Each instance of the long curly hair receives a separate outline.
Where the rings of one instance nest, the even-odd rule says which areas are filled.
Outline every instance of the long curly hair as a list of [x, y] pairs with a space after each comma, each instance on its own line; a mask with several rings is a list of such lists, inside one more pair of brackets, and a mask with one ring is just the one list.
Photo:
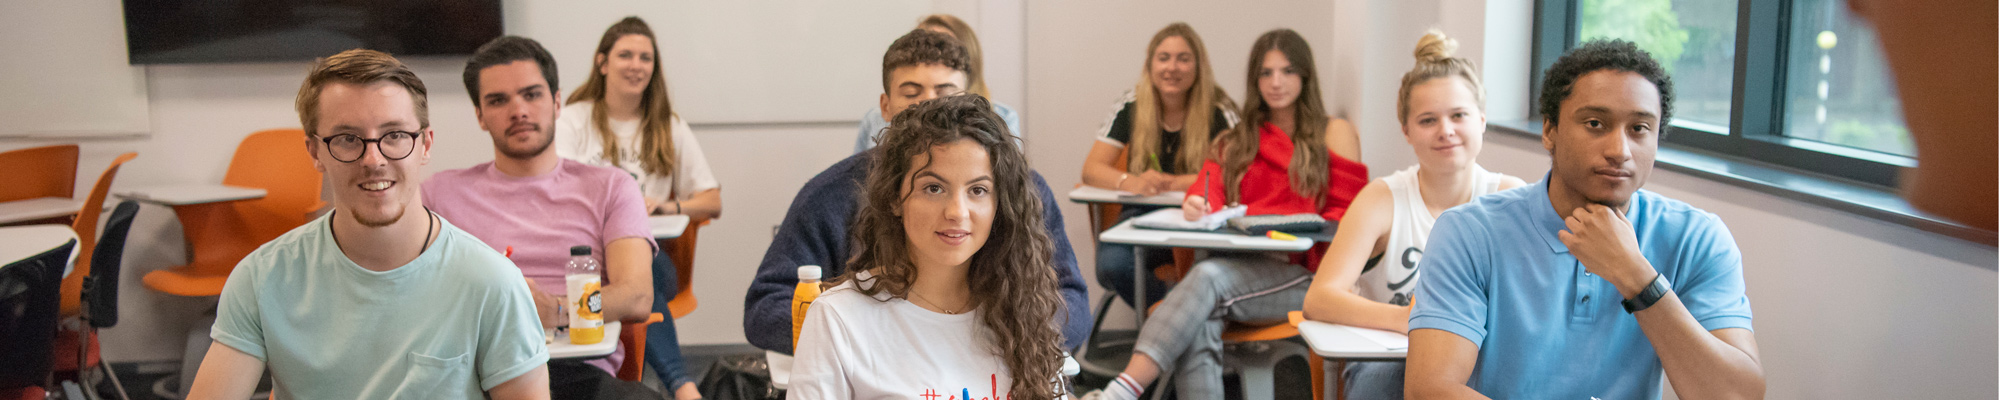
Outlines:
[[676, 170], [679, 162], [672, 134], [674, 112], [665, 81], [663, 67], [656, 37], [646, 22], [636, 16], [625, 18], [609, 27], [604, 33], [594, 53], [592, 69], [586, 82], [568, 97], [566, 104], [590, 101], [594, 103], [590, 119], [593, 127], [598, 132], [603, 151], [602, 158], [615, 164], [620, 162], [620, 148], [629, 144], [619, 142], [608, 124], [608, 107], [605, 103], [607, 77], [602, 73], [602, 67], [612, 56], [611, 49], [618, 40], [630, 35], [642, 35], [652, 42], [653, 66], [650, 81], [641, 98], [639, 106], [642, 118], [638, 143], [639, 157], [642, 169], [653, 175], [671, 175]]
[[1001, 358], [1013, 379], [1009, 390], [1017, 399], [1048, 399], [1064, 390], [1054, 383], [1063, 363], [1058, 317], [1063, 307], [1052, 262], [1054, 244], [1044, 229], [1044, 211], [1023, 152], [1014, 143], [1006, 125], [983, 97], [968, 94], [927, 101], [898, 114], [882, 135], [883, 141], [874, 154], [862, 193], [862, 207], [850, 230], [857, 248], [844, 275], [824, 284], [830, 287], [855, 278], [861, 271], [871, 271], [870, 285], [856, 285], [859, 292], [873, 297], [882, 292], [905, 299], [920, 272], [911, 260], [910, 241], [898, 213], [907, 196], [903, 192], [909, 172], [930, 167], [915, 164], [914, 157], [930, 152], [934, 147], [971, 139], [987, 151], [992, 164], [996, 210], [987, 242], [971, 256], [966, 282], [993, 353]]
[[1271, 110], [1262, 98], [1258, 80], [1264, 57], [1270, 50], [1277, 50], [1287, 59], [1302, 81], [1299, 96], [1292, 104], [1295, 126], [1289, 134], [1294, 144], [1294, 152], [1288, 170], [1289, 184], [1301, 197], [1317, 199], [1315, 203], [1323, 203], [1329, 180], [1328, 172], [1331, 154], [1325, 142], [1326, 128], [1329, 118], [1325, 111], [1313, 56], [1305, 39], [1293, 30], [1281, 28], [1264, 33], [1254, 43], [1249, 58], [1245, 97], [1242, 107], [1242, 123], [1229, 133], [1218, 139], [1217, 159], [1222, 166], [1228, 203], [1240, 203], [1240, 185], [1242, 177], [1259, 150], [1260, 129], [1269, 119]]

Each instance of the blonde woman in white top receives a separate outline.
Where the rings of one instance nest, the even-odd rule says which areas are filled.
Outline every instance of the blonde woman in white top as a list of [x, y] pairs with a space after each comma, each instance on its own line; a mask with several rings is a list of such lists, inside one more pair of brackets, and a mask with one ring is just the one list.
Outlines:
[[[1447, 209], [1470, 201], [1477, 196], [1526, 185], [1520, 178], [1486, 171], [1474, 161], [1482, 146], [1486, 120], [1479, 71], [1467, 60], [1450, 56], [1456, 43], [1433, 29], [1417, 43], [1415, 67], [1404, 76], [1399, 94], [1398, 114], [1406, 141], [1416, 153], [1418, 164], [1368, 184], [1351, 203], [1306, 295], [1303, 311], [1308, 319], [1354, 326], [1408, 333], [1411, 293], [1420, 274], [1417, 267], [1436, 217]], [[1401, 398], [1403, 362], [1348, 363], [1347, 371], [1341, 372], [1351, 398]]]
[[661, 215], [684, 214], [698, 220], [720, 217], [722, 211], [720, 188], [691, 129], [673, 110], [662, 72], [653, 33], [645, 23], [636, 17], [628, 17], [608, 29], [595, 54], [590, 78], [570, 96], [557, 121], [556, 149], [562, 157], [592, 164], [616, 167], [631, 173], [639, 183], [650, 214]]
[[[649, 214], [683, 214], [697, 220], [717, 218], [721, 215], [720, 188], [689, 126], [673, 112], [664, 81], [653, 32], [642, 19], [629, 16], [608, 28], [595, 51], [589, 79], [572, 93], [556, 122], [555, 150], [565, 159], [622, 169], [636, 178]], [[701, 399], [691, 374], [687, 372], [679, 350], [677, 332], [672, 318], [647, 327], [646, 369], [656, 374], [677, 400]], [[678, 291], [674, 262], [664, 251], [653, 255], [654, 310], [662, 313]]]

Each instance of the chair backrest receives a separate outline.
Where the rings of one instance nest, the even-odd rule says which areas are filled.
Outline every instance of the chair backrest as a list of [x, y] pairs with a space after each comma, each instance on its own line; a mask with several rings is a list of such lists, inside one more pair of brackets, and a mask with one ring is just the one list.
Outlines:
[[309, 213], [320, 204], [322, 183], [321, 175], [314, 167], [305, 146], [305, 133], [299, 129], [275, 129], [252, 133], [239, 144], [223, 181], [224, 185], [259, 188], [267, 190], [266, 198], [241, 202], [238, 210], [248, 224], [249, 234], [260, 242], [271, 239], [304, 223]]
[[693, 278], [695, 251], [698, 240], [700, 228], [710, 223], [712, 219], [691, 220], [681, 236], [664, 245], [675, 266], [679, 288], [674, 298], [669, 300], [670, 311], [669, 315], [674, 318], [682, 317], [692, 312], [698, 303], [693, 290]]
[[103, 203], [121, 166], [125, 163], [137, 157], [137, 152], [128, 152], [114, 159], [98, 179], [85, 201], [72, 225], [79, 238], [78, 253], [73, 273], [64, 279], [62, 285], [62, 304], [60, 308], [62, 315], [74, 315], [80, 311], [81, 290], [84, 277], [90, 275], [93, 264], [92, 259], [97, 241], [97, 226]]
[[59, 303], [59, 286], [65, 264], [69, 261], [76, 242], [72, 241], [57, 248], [0, 268], [0, 388], [13, 388], [42, 385], [46, 382], [52, 367], [52, 343], [57, 324], [57, 307]]
[[91, 325], [98, 328], [109, 328], [117, 323], [118, 287], [122, 265], [122, 255], [131, 225], [140, 207], [136, 201], [123, 201], [115, 207], [106, 223], [101, 237], [93, 251], [91, 271], [83, 291], [83, 301], [86, 307], [84, 315]]
[[47, 197], [73, 197], [79, 154], [79, 145], [68, 144], [19, 149], [0, 153], [0, 171], [8, 171], [8, 183], [0, 186], [0, 201], [11, 201]]

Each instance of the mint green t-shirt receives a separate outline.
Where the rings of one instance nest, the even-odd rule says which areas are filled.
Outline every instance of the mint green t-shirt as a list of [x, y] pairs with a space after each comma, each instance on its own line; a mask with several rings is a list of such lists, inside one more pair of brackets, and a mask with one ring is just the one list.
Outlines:
[[549, 357], [532, 299], [519, 268], [479, 240], [440, 218], [441, 229], [431, 246], [410, 263], [384, 273], [367, 270], [349, 260], [331, 235], [329, 213], [285, 234], [249, 254], [235, 267], [224, 287], [211, 337], [218, 342], [264, 361], [273, 374], [278, 388], [289, 398], [482, 399], [485, 391], [545, 364]]

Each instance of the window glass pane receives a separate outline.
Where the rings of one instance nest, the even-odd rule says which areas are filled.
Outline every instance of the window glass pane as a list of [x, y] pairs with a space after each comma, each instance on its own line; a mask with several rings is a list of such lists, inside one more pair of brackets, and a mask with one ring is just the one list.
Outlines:
[[1793, 3], [1790, 28], [1788, 32], [1784, 91], [1786, 136], [1905, 156], [1914, 156], [1914, 148], [1901, 115], [1898, 97], [1878, 40], [1866, 23], [1851, 14], [1843, 0], [1798, 0]]
[[1578, 4], [1578, 44], [1600, 38], [1613, 38], [1631, 41], [1660, 61], [1670, 72], [1676, 92], [1673, 124], [1726, 135], [1731, 115], [1737, 11], [1737, 0], [1579, 0]]

